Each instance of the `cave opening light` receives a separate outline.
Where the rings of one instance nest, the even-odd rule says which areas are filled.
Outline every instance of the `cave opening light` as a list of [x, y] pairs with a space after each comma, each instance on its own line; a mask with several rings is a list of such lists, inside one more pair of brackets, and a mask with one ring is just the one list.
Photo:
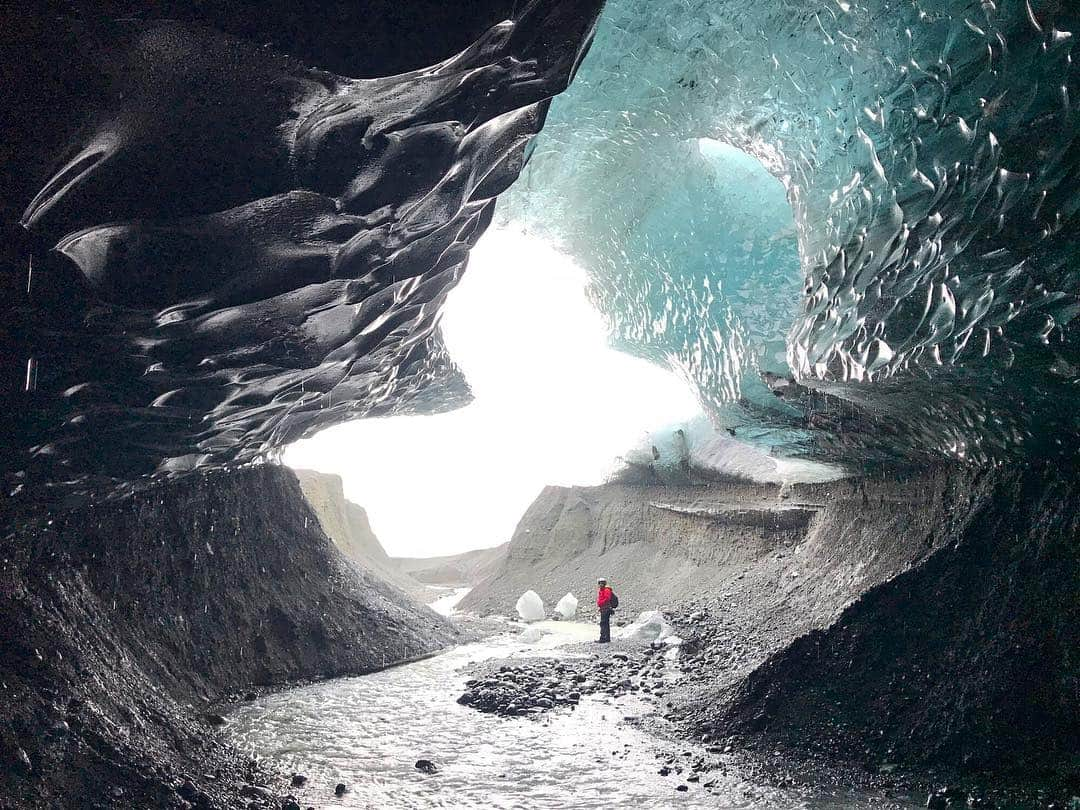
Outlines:
[[569, 256], [537, 236], [508, 228], [490, 230], [473, 249], [469, 267], [444, 307], [441, 326], [448, 349], [472, 387], [476, 399], [465, 408], [445, 414], [361, 420], [338, 425], [287, 449], [286, 464], [342, 475], [346, 497], [367, 508], [376, 533], [392, 556], [433, 556], [492, 546], [509, 539], [518, 520], [545, 484], [586, 485], [601, 483], [618, 464], [618, 459], [648, 431], [696, 417], [701, 409], [690, 387], [670, 371], [610, 348], [608, 324], [587, 298], [587, 275]]

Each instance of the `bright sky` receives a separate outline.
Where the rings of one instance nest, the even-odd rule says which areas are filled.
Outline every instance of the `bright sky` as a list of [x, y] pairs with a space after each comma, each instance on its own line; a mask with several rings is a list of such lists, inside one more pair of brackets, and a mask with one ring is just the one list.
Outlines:
[[506, 230], [491, 230], [478, 242], [465, 275], [444, 306], [442, 326], [447, 346], [473, 387], [476, 402], [456, 412], [432, 416], [360, 420], [333, 427], [290, 447], [284, 456], [288, 465], [341, 474], [347, 498], [367, 508], [375, 532], [391, 556], [433, 556], [492, 546], [509, 539], [519, 518], [546, 484], [597, 484], [611, 470], [616, 458], [636, 444], [646, 431], [692, 418], [701, 411], [689, 387], [668, 371], [609, 348], [605, 323], [585, 297], [585, 271], [539, 238]]

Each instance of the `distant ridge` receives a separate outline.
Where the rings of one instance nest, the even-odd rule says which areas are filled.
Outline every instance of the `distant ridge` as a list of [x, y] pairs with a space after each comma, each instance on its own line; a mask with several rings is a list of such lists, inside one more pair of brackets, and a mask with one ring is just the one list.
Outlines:
[[345, 498], [342, 479], [338, 475], [296, 468], [295, 473], [305, 497], [318, 517], [323, 530], [347, 557], [402, 590], [425, 602], [434, 596], [431, 590], [415, 578], [406, 573], [393, 563], [373, 531], [365, 509]]
[[489, 576], [500, 567], [508, 552], [509, 542], [491, 548], [475, 550], [453, 555], [425, 558], [392, 558], [392, 562], [400, 571], [424, 583], [438, 585], [473, 586]]

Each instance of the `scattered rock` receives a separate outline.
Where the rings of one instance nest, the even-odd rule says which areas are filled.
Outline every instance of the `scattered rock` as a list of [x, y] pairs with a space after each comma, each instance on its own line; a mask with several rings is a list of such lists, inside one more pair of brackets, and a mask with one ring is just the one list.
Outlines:
[[347, 787], [345, 783], [338, 783], [335, 788], [335, 796], [340, 797], [344, 795], [348, 791]]
[[439, 769], [433, 762], [427, 759], [418, 759], [415, 764], [416, 769], [424, 773], [433, 774], [437, 773]]
[[276, 798], [275, 794], [267, 787], [256, 785], [244, 785], [240, 790], [240, 796], [247, 798], [259, 799], [266, 801], [274, 801]]
[[[175, 791], [179, 797], [192, 804], [196, 803], [198, 796], [198, 791], [194, 784], [190, 781], [185, 781], [175, 788]], [[245, 795], [241, 789], [241, 796]]]
[[14, 757], [16, 769], [23, 774], [29, 774], [32, 769], [32, 763], [26, 751], [21, 747], [17, 747], [14, 752]]
[[589, 659], [539, 659], [515, 660], [511, 663], [489, 663], [482, 666], [479, 676], [466, 681], [466, 690], [457, 700], [458, 704], [470, 706], [480, 711], [514, 717], [539, 715], [552, 709], [576, 707], [584, 695], [602, 693], [615, 697], [631, 693], [646, 695], [660, 695], [665, 662], [657, 652], [648, 648], [635, 647], [627, 651], [618, 651], [607, 655], [595, 654]]
[[291, 787], [300, 787], [304, 785], [307, 781], [307, 777], [301, 774], [294, 774], [291, 779]]
[[943, 810], [947, 808], [954, 808], [976, 806], [976, 798], [969, 795], [967, 790], [957, 787], [948, 786], [936, 789], [927, 799], [926, 806], [932, 810]]

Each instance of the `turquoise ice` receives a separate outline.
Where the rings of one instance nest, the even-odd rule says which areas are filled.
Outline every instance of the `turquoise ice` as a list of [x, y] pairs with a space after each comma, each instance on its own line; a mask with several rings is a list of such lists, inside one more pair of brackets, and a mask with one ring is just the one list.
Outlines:
[[[612, 0], [605, 9], [593, 48], [570, 89], [556, 100], [524, 174], [500, 204], [504, 220], [559, 241], [586, 266], [616, 344], [667, 365], [692, 380], [718, 427], [746, 425], [754, 440], [786, 452], [813, 451], [852, 456], [943, 454], [979, 459], [1030, 447], [1065, 447], [1077, 433], [1077, 339], [1073, 320], [1080, 309], [1080, 281], [1071, 244], [1077, 233], [1077, 72], [1071, 57], [1077, 13], [1062, 2], [930, 2], [883, 0], [784, 2]], [[815, 390], [774, 397], [762, 372], [794, 377]]]

